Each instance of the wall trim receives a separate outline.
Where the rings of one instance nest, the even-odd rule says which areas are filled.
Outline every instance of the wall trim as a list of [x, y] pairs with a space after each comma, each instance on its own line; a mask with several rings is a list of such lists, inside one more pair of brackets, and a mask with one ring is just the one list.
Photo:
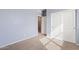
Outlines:
[[0, 46], [0, 48], [3, 48], [9, 45], [11, 45], [22, 41], [30, 39], [38, 35], [34, 35], [32, 36], [31, 36], [27, 38], [26, 37], [22, 39], [18, 40], [14, 42], [8, 43], [4, 45]]

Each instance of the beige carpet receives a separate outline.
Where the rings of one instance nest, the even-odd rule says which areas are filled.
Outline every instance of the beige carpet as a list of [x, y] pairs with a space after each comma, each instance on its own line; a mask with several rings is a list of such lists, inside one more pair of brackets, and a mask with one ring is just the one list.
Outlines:
[[63, 41], [58, 40], [53, 38], [54, 39], [50, 39], [46, 37], [43, 35], [39, 34], [39, 35], [33, 38], [22, 41], [11, 45], [5, 47], [0, 49], [1, 50], [79, 50], [79, 46], [75, 45], [74, 43]]

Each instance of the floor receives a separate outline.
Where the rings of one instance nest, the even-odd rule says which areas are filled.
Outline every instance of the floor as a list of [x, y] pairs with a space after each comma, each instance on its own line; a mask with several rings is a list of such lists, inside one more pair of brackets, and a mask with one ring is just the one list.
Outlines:
[[65, 41], [61, 41], [54, 38], [50, 39], [43, 35], [39, 34], [39, 35], [33, 38], [22, 41], [11, 45], [5, 47], [0, 49], [1, 50], [79, 50], [79, 46], [78, 46], [73, 43]]

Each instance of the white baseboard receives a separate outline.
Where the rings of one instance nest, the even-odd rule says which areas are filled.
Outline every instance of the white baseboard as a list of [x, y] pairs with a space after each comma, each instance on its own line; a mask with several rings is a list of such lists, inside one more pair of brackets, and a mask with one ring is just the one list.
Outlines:
[[24, 39], [22, 39], [18, 40], [14, 42], [13, 42], [0, 46], [0, 48], [6, 47], [6, 46], [14, 44], [22, 41], [25, 40], [35, 37], [36, 35], [35, 36], [31, 36], [27, 38], [26, 36]]

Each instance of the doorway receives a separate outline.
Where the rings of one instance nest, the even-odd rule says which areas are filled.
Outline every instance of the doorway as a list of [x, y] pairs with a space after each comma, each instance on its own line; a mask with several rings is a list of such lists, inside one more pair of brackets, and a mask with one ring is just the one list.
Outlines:
[[46, 22], [45, 17], [41, 16], [38, 16], [38, 33], [42, 34], [46, 36], [46, 23], [45, 20]]
[[41, 29], [42, 27], [41, 28], [42, 24], [41, 26], [42, 22], [42, 17], [40, 16], [38, 16], [38, 33], [41, 33]]

